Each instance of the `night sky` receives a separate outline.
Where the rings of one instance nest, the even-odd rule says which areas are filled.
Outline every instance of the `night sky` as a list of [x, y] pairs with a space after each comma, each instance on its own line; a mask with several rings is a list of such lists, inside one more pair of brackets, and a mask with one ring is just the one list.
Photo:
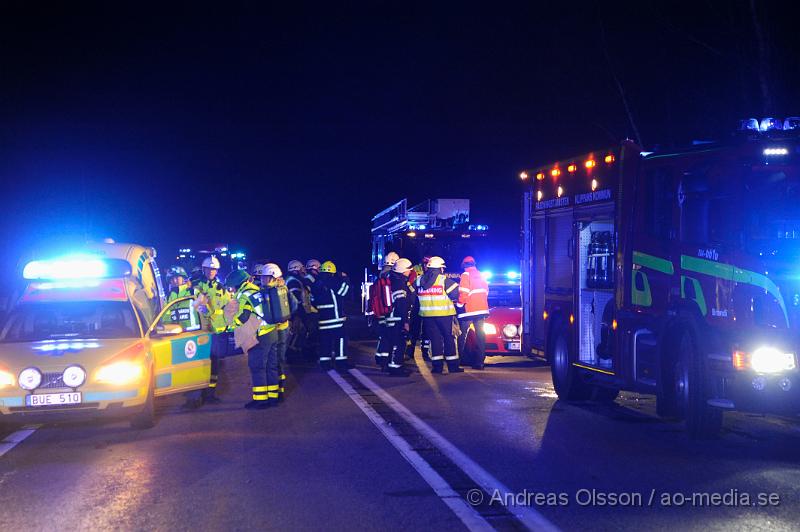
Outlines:
[[[3, 189], [1, 238], [5, 248], [2, 275], [13, 275], [18, 258], [30, 248], [105, 237], [156, 245], [164, 258], [180, 245], [228, 241], [259, 257], [333, 259], [355, 273], [368, 261], [370, 217], [400, 198], [470, 197], [473, 221], [490, 224], [494, 245], [516, 255], [520, 204], [519, 170], [639, 136], [647, 149], [727, 135], [740, 117], [800, 115], [799, 36], [787, 2], [684, 2], [497, 4], [368, 2], [363, 4], [315, 3], [224, 3], [225, 10], [188, 3], [166, 9], [158, 4], [97, 5], [62, 2], [34, 9], [30, 1], [0, 6], [0, 179]], [[635, 129], [619, 94], [622, 86]]]

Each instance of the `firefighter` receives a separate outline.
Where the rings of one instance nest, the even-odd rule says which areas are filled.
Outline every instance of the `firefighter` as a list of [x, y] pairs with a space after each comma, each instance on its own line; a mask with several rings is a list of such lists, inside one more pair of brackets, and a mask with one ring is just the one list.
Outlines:
[[287, 351], [300, 355], [305, 351], [308, 341], [308, 333], [310, 328], [309, 321], [310, 319], [309, 314], [313, 313], [313, 308], [310, 303], [310, 289], [307, 285], [304, 277], [306, 273], [303, 263], [298, 260], [290, 260], [287, 266], [288, 275], [285, 278], [286, 286], [289, 292], [295, 299], [298, 303], [298, 308], [290, 322], [289, 337], [287, 344]]
[[343, 300], [349, 291], [349, 285], [343, 275], [337, 276], [337, 270], [335, 264], [329, 260], [321, 265], [319, 277], [312, 286], [312, 303], [319, 312], [319, 330], [320, 336], [319, 359], [320, 364], [323, 369], [330, 369], [334, 364], [337, 369], [345, 369], [351, 367], [346, 353], [345, 322], [346, 318], [343, 312]]
[[[306, 323], [308, 332], [307, 336], [306, 355], [309, 360], [315, 359], [319, 349], [320, 336], [319, 323], [319, 315], [315, 307], [311, 305], [307, 317]], [[319, 275], [321, 264], [317, 259], [309, 259], [305, 265], [305, 274], [303, 279], [310, 295], [312, 287]]]
[[226, 332], [227, 326], [223, 310], [231, 298], [223, 285], [217, 277], [220, 266], [219, 260], [214, 256], [209, 256], [202, 261], [202, 270], [203, 278], [196, 283], [193, 288], [198, 302], [198, 310], [206, 317], [208, 330], [212, 332], [211, 349], [211, 372], [209, 388], [203, 391], [203, 400], [207, 403], [217, 403], [221, 401], [215, 396], [219, 378], [220, 359], [227, 352], [228, 336]]
[[[390, 356], [390, 352], [392, 345], [391, 334], [388, 328], [394, 326], [398, 320], [388, 315], [381, 315], [377, 319], [378, 340], [375, 357], [376, 365], [387, 371]], [[391, 285], [390, 274], [394, 265], [399, 258], [398, 254], [394, 252], [388, 252], [384, 259], [382, 268], [376, 281], [376, 289], [379, 293], [375, 296], [381, 298], [386, 308], [391, 307]], [[386, 290], [380, 288], [384, 282]]]
[[[297, 309], [297, 301], [290, 293], [282, 276], [282, 272], [277, 264], [267, 263], [256, 274], [260, 277], [264, 302], [265, 320], [270, 325], [275, 325], [275, 342], [270, 345], [270, 349], [275, 351], [274, 356], [277, 358], [278, 368], [278, 396], [275, 398], [279, 401], [284, 398], [287, 366], [286, 357], [286, 350], [291, 316]], [[270, 353], [267, 357], [270, 361], [274, 354]], [[270, 399], [274, 398], [270, 394]]]
[[415, 288], [419, 302], [419, 313], [422, 318], [424, 335], [431, 341], [432, 373], [442, 373], [444, 362], [447, 362], [449, 373], [458, 373], [464, 371], [459, 366], [453, 330], [453, 319], [456, 314], [454, 304], [458, 297], [458, 284], [444, 276], [445, 263], [441, 257], [435, 256], [430, 258], [426, 272], [415, 283]]
[[422, 329], [422, 320], [419, 314], [419, 303], [414, 289], [416, 279], [421, 277], [427, 269], [427, 264], [430, 257], [424, 256], [421, 263], [413, 265], [413, 273], [409, 278], [411, 285], [410, 316], [409, 344], [407, 348], [407, 357], [413, 360], [418, 340], [420, 342], [423, 359], [430, 360], [430, 342], [424, 335]]
[[305, 265], [305, 278], [309, 283], [313, 283], [319, 275], [321, 267], [320, 261], [316, 259], [308, 259]]
[[[250, 281], [250, 275], [244, 270], [235, 270], [228, 275], [225, 282], [225, 286], [234, 291], [233, 299], [238, 303], [238, 308], [232, 320], [232, 328], [244, 327], [251, 319], [256, 320], [255, 330], [257, 343], [246, 350], [252, 383], [252, 400], [244, 405], [247, 409], [263, 410], [277, 403], [279, 388], [279, 379], [277, 363], [277, 354], [273, 346], [277, 339], [276, 326], [267, 324], [264, 320], [264, 304], [263, 297], [258, 287]], [[270, 352], [275, 356], [268, 358]]]
[[[193, 296], [193, 293], [187, 272], [183, 267], [175, 265], [170, 267], [166, 275], [169, 287], [167, 299], [168, 303], [179, 299]], [[177, 303], [175, 310], [161, 320], [164, 322], [177, 323], [186, 331], [199, 329], [200, 323], [196, 321], [196, 314], [193, 310], [193, 303], [190, 301]], [[193, 391], [184, 394], [185, 402], [182, 406], [183, 409], [195, 409], [200, 407], [203, 401], [201, 392]]]
[[463, 361], [465, 350], [466, 341], [470, 325], [474, 326], [477, 342], [477, 351], [469, 361], [474, 369], [482, 370], [484, 366], [485, 352], [485, 340], [484, 321], [489, 316], [488, 297], [488, 284], [476, 267], [476, 260], [471, 256], [466, 256], [463, 260], [461, 266], [464, 271], [461, 275], [459, 286], [459, 296], [457, 306], [457, 316], [461, 332], [458, 339], [458, 351]]
[[412, 271], [412, 263], [407, 259], [401, 258], [396, 261], [390, 274], [391, 286], [392, 311], [387, 321], [391, 320], [392, 325], [388, 329], [390, 348], [390, 360], [388, 364], [388, 370], [391, 375], [402, 376], [408, 376], [410, 373], [404, 364], [406, 345], [406, 340], [409, 330], [410, 297], [409, 278]]

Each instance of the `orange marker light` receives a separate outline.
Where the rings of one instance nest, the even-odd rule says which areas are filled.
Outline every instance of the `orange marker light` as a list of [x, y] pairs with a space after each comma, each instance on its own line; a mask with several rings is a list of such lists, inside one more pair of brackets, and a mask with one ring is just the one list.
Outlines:
[[528, 178], [529, 177], [527, 173], [527, 172], [522, 171], [519, 175], [520, 179], [524, 180]]
[[559, 185], [557, 189], [557, 197], [559, 197], [560, 198], [563, 194], [564, 190], [563, 190], [562, 186]]
[[551, 176], [556, 177], [560, 176], [561, 172], [560, 169], [559, 169], [556, 167], [551, 170]]
[[594, 191], [598, 188], [599, 183], [598, 182], [596, 179], [592, 179], [591, 184], [591, 190]]
[[573, 164], [569, 164], [567, 168], [568, 172], [573, 173], [577, 170], [577, 165]]
[[544, 179], [545, 178], [545, 174], [542, 172], [540, 172], [536, 174], [536, 179], [540, 181]]
[[743, 370], [747, 369], [748, 364], [747, 363], [747, 354], [742, 351], [734, 351], [732, 360], [733, 362], [734, 369], [739, 370]]
[[543, 197], [543, 192], [542, 190], [538, 190], [537, 193], [537, 201], [541, 201]]
[[618, 324], [616, 319], [613, 319], [612, 322], [612, 330], [616, 331], [618, 327]]
[[544, 311], [543, 312], [543, 319], [546, 320], [548, 319], [548, 314], [546, 310]]
[[612, 163], [616, 160], [615, 159], [614, 155], [608, 154], [610, 155], [605, 156], [604, 161], [608, 164]]
[[595, 167], [596, 165], [596, 161], [593, 159], [589, 159], [585, 162], [585, 166], [587, 169], [591, 169]]
[[570, 314], [569, 318], [569, 322], [571, 325], [574, 324], [575, 319], [573, 314]]

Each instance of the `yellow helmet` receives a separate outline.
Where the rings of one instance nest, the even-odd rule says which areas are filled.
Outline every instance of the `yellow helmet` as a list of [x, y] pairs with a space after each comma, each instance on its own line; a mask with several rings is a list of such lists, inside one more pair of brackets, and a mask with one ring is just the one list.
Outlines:
[[320, 270], [320, 272], [335, 274], [337, 271], [335, 264], [331, 261], [326, 261], [321, 265]]

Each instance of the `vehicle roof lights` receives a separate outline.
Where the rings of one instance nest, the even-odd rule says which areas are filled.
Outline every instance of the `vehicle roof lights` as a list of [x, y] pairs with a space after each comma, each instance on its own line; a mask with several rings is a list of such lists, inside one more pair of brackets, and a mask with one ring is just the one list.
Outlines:
[[767, 117], [762, 119], [759, 126], [759, 130], [763, 132], [774, 130], [778, 130], [782, 129], [783, 123], [779, 120], [771, 117]]
[[783, 130], [789, 130], [800, 129], [800, 117], [788, 117], [784, 120], [783, 125]]
[[30, 280], [94, 279], [98, 278], [121, 277], [130, 275], [131, 268], [127, 261], [120, 259], [103, 259], [92, 256], [83, 256], [77, 255], [48, 260], [37, 260], [27, 263], [23, 270], [23, 278]]

